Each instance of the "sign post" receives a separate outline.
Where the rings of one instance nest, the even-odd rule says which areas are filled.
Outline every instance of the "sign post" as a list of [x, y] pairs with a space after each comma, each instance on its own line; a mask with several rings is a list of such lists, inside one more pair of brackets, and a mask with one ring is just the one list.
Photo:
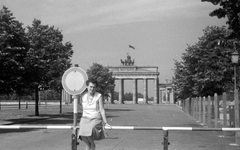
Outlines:
[[[72, 67], [65, 71], [62, 77], [62, 84], [65, 91], [70, 94], [75, 96], [80, 94], [86, 89], [86, 85], [85, 83], [88, 77], [87, 76], [86, 72], [82, 69], [78, 67]], [[77, 117], [78, 109], [77, 111], [78, 105], [78, 98], [76, 97], [74, 98], [73, 107], [73, 131], [71, 137], [72, 150], [77, 150], [77, 127], [76, 129], [77, 123]]]

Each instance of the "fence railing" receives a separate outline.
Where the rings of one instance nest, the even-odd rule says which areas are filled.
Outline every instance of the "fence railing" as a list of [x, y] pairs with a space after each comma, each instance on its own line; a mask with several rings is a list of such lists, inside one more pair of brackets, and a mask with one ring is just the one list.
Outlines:
[[[214, 127], [215, 128], [224, 127], [224, 128], [228, 127], [232, 127], [239, 128], [239, 118], [240, 114], [239, 107], [239, 96], [238, 91], [236, 91], [232, 94], [223, 93], [222, 95], [213, 94], [215, 95], [213, 96], [189, 98], [181, 101], [182, 110], [186, 113], [188, 114], [204, 126], [210, 128]], [[235, 137], [237, 145], [238, 144], [240, 144], [240, 132], [235, 132]], [[223, 136], [226, 136], [226, 132], [223, 132]]]

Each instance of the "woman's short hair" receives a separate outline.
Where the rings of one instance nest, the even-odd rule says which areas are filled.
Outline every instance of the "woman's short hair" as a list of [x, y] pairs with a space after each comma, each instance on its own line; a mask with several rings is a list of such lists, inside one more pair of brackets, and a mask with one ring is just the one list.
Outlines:
[[94, 79], [88, 79], [86, 82], [87, 87], [89, 84], [90, 83], [95, 84], [97, 88], [98, 86], [98, 81]]

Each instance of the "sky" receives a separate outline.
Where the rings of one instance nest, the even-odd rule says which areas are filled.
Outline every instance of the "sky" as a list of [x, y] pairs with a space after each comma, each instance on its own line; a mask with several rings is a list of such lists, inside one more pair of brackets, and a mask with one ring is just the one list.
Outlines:
[[[203, 36], [203, 30], [208, 26], [216, 25], [219, 26], [226, 25], [226, 19], [219, 19], [216, 17], [210, 17], [209, 13], [218, 7], [206, 2], [201, 2], [201, 0], [40, 0], [0, 0], [0, 6], [6, 6], [12, 13], [15, 18], [26, 26], [31, 26], [33, 18], [41, 20], [42, 24], [52, 26], [62, 31], [64, 42], [72, 42], [74, 53], [72, 59], [72, 64], [78, 64], [82, 69], [87, 70], [94, 62], [106, 66], [121, 66], [120, 59], [126, 59], [128, 53], [135, 61], [135, 66], [157, 66], [159, 73], [159, 82], [164, 84], [168, 80], [172, 79], [174, 66], [174, 60], [181, 61], [181, 57], [188, 45], [193, 45], [198, 42], [198, 38]], [[129, 47], [129, 45], [135, 47], [135, 50]], [[153, 83], [150, 81], [149, 86]]]

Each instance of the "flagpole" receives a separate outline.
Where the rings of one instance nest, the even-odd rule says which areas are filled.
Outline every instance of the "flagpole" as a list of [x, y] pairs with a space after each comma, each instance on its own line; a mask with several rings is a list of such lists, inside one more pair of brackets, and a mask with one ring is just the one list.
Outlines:
[[134, 51], [135, 49], [135, 47], [131, 45], [129, 45], [129, 48], [133, 49]]

